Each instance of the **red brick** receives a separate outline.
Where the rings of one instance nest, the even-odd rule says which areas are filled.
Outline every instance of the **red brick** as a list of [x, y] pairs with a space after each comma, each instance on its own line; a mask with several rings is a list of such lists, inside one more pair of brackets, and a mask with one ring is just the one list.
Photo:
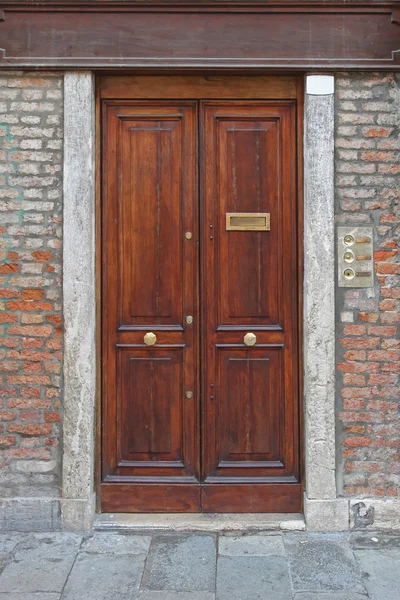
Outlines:
[[374, 253], [374, 260], [378, 262], [383, 261], [385, 261], [396, 256], [397, 252], [397, 250], [376, 250]]
[[21, 410], [20, 413], [20, 420], [23, 421], [36, 422], [40, 422], [42, 418], [40, 412], [32, 410]]
[[25, 397], [34, 398], [39, 398], [41, 394], [41, 389], [37, 387], [24, 387], [22, 388], [21, 389], [21, 395]]
[[361, 362], [342, 362], [338, 364], [338, 369], [346, 373], [375, 373], [379, 372], [380, 368], [380, 364], [377, 362], [373, 363]]
[[14, 361], [0, 361], [0, 371], [5, 372], [14, 372], [19, 370], [19, 363]]
[[369, 377], [369, 384], [372, 385], [376, 385], [395, 384], [398, 379], [399, 378], [395, 375], [371, 374]]
[[54, 437], [48, 437], [50, 438], [45, 438], [43, 441], [44, 446], [55, 447], [59, 445], [58, 439]]
[[51, 311], [52, 307], [51, 303], [47, 302], [27, 301], [9, 301], [5, 304], [7, 309], [13, 311]]
[[52, 252], [50, 251], [43, 251], [37, 250], [39, 251], [32, 252], [32, 257], [36, 259], [38, 261], [45, 261], [52, 260]]
[[392, 311], [396, 310], [397, 306], [397, 301], [392, 299], [385, 299], [379, 303], [379, 310], [384, 311]]
[[379, 317], [378, 314], [374, 313], [360, 312], [358, 314], [358, 318], [362, 321], [373, 323], [377, 322]]
[[50, 451], [46, 448], [31, 449], [29, 448], [14, 448], [16, 449], [11, 449], [4, 451], [5, 455], [9, 458], [22, 459], [29, 459], [34, 460], [32, 459], [43, 460], [50, 460], [51, 456]]
[[52, 425], [49, 423], [44, 423], [40, 424], [12, 424], [8, 426], [8, 431], [11, 433], [18, 433], [22, 435], [47, 435], [51, 433], [52, 429]]
[[16, 384], [30, 384], [49, 385], [51, 382], [49, 376], [45, 375], [8, 375], [8, 382]]
[[12, 421], [16, 418], [17, 414], [16, 412], [12, 411], [0, 411], [0, 421], [6, 422], [11, 421]]
[[351, 385], [360, 386], [365, 385], [366, 381], [366, 376], [364, 375], [354, 374], [348, 373], [344, 373], [343, 378], [343, 383], [346, 385]]
[[366, 334], [366, 326], [362, 325], [345, 325], [344, 328], [344, 335], [350, 335], [361, 336], [365, 334]]
[[3, 323], [9, 323], [16, 322], [17, 320], [17, 315], [13, 315], [5, 313], [0, 313], [0, 324]]
[[30, 409], [49, 409], [51, 404], [50, 400], [31, 398], [12, 398], [7, 401], [7, 408]]
[[23, 366], [23, 369], [25, 373], [38, 373], [42, 372], [42, 364], [39, 362], [25, 362]]
[[400, 351], [396, 350], [374, 350], [368, 352], [368, 359], [372, 361], [381, 361], [400, 360]]
[[24, 338], [22, 342], [22, 347], [25, 348], [35, 348], [39, 349], [43, 347], [44, 340], [39, 338]]
[[384, 411], [399, 410], [400, 406], [400, 404], [395, 402], [391, 402], [383, 400], [369, 400], [367, 403], [367, 410], [378, 411]]
[[390, 136], [390, 135], [393, 130], [392, 128], [376, 127], [372, 128], [366, 129], [363, 130], [363, 135], [366, 137], [370, 137], [377, 138], [386, 137]]
[[395, 326], [386, 326], [370, 325], [372, 326], [368, 326], [368, 334], [370, 335], [385, 336], [391, 336], [395, 335], [397, 331], [397, 327]]
[[382, 344], [381, 345], [383, 349], [399, 349], [400, 347], [400, 340], [399, 338], [397, 339], [386, 339], [382, 340]]
[[379, 344], [379, 339], [374, 337], [355, 337], [353, 338], [343, 338], [339, 339], [339, 343], [340, 342], [344, 348], [355, 349], [371, 349], [376, 348]]
[[365, 402], [363, 399], [355, 398], [345, 398], [343, 401], [343, 408], [346, 410], [364, 410], [365, 406]]
[[0, 289], [0, 298], [18, 298], [20, 295], [20, 291], [15, 289], [7, 288], [5, 289]]
[[16, 263], [2, 263], [4, 264], [0, 264], [0, 274], [6, 274], [19, 272], [19, 265]]
[[400, 299], [400, 287], [396, 287], [390, 288], [381, 288], [381, 294], [383, 297]]
[[373, 397], [379, 395], [379, 389], [376, 387], [348, 387], [343, 388], [341, 393], [343, 398], [364, 398]]
[[32, 337], [49, 337], [52, 332], [52, 327], [44, 325], [42, 326], [11, 326], [8, 330], [8, 334], [20, 335]]
[[4, 448], [7, 447], [15, 446], [16, 442], [16, 438], [13, 436], [0, 436], [0, 447]]
[[[343, 431], [347, 434], [361, 434], [365, 433], [365, 426], [361, 425], [346, 425]], [[356, 453], [354, 451], [349, 449], [345, 449], [342, 454], [344, 458], [351, 456], [352, 456]]]
[[384, 445], [384, 441], [383, 438], [376, 438], [365, 436], [360, 436], [354, 437], [350, 436], [345, 439], [343, 443], [345, 446], [352, 447], [380, 447]]
[[25, 300], [42, 300], [44, 297], [44, 291], [40, 289], [27, 289], [22, 291], [22, 299]]
[[367, 354], [365, 350], [349, 350], [344, 353], [344, 357], [346, 360], [355, 361], [365, 361], [367, 357]]
[[61, 417], [59, 413], [57, 412], [45, 412], [44, 415], [45, 421], [48, 422], [61, 422]]
[[395, 323], [400, 322], [400, 312], [390, 312], [385, 313], [381, 313], [380, 318], [381, 322], [386, 323]]
[[57, 325], [60, 325], [62, 322], [62, 317], [61, 317], [58, 315], [48, 315], [46, 318], [47, 321], [53, 323]]

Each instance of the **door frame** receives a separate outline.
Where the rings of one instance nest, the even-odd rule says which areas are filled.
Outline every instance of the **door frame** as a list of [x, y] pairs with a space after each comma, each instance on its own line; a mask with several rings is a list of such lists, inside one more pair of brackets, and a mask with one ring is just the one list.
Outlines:
[[[99, 184], [101, 180], [99, 120], [99, 95], [95, 91], [95, 76], [90, 72], [65, 74], [64, 99], [65, 121], [64, 184], [64, 300], [65, 322], [65, 405], [62, 519], [64, 529], [90, 529], [95, 512], [95, 501], [100, 471], [99, 433], [101, 428], [100, 414], [99, 339], [101, 328], [99, 309], [100, 264], [99, 241], [100, 203]], [[333, 297], [334, 289], [333, 265], [333, 149], [329, 143], [333, 137], [333, 96], [328, 96], [332, 106], [324, 100], [317, 105], [307, 96], [306, 109], [303, 114], [304, 93], [298, 97], [298, 125], [301, 132], [304, 113], [306, 130], [304, 137], [298, 135], [298, 178], [299, 204], [298, 235], [300, 256], [303, 248], [304, 215], [302, 197], [304, 173], [306, 181], [306, 208], [314, 204], [317, 197], [324, 196], [323, 206], [313, 205], [313, 215], [306, 229], [304, 271], [304, 282], [318, 265], [308, 251], [310, 240], [324, 236], [332, 248], [332, 253], [325, 258], [325, 268], [319, 281], [304, 288], [308, 298], [303, 310], [303, 261], [299, 259], [299, 317], [300, 337], [304, 342], [304, 350], [300, 352], [300, 382], [305, 362], [304, 383], [306, 394], [300, 416], [305, 413], [306, 419], [300, 421], [300, 438], [307, 439], [307, 448], [301, 447], [301, 455], [305, 464], [302, 470], [302, 482], [306, 483], [305, 510], [310, 506], [309, 491], [311, 491], [311, 501], [336, 500], [336, 489], [324, 475], [327, 463], [334, 477], [335, 455], [334, 444], [328, 443], [319, 448], [319, 456], [315, 457], [312, 451], [323, 427], [328, 431], [334, 423], [334, 396], [330, 385], [321, 409], [321, 394], [318, 388], [329, 373], [334, 384], [334, 313], [327, 315], [331, 322], [329, 327], [314, 321], [311, 329], [309, 314], [310, 298], [313, 311], [322, 307], [324, 297]], [[328, 136], [321, 135], [321, 127], [317, 132], [310, 118], [321, 107], [328, 112], [329, 119], [324, 123]], [[326, 342], [328, 353], [321, 359], [313, 360], [313, 378], [308, 373], [309, 359], [316, 343]], [[313, 498], [312, 481], [321, 476], [326, 484], [322, 497]], [[317, 158], [322, 151], [326, 153], [328, 171], [318, 172]], [[76, 262], [76, 238], [79, 234], [85, 257]], [[76, 311], [77, 292], [84, 310]], [[87, 341], [84, 355], [80, 351], [79, 342]], [[318, 423], [306, 418], [319, 412]], [[77, 224], [76, 211], [81, 215], [83, 221]], [[76, 422], [77, 412], [86, 423]], [[89, 272], [90, 285], [79, 285], [82, 280], [87, 282]], [[306, 161], [303, 168], [303, 138]], [[320, 374], [315, 375], [319, 362], [322, 370]], [[332, 157], [332, 178], [329, 167]]]

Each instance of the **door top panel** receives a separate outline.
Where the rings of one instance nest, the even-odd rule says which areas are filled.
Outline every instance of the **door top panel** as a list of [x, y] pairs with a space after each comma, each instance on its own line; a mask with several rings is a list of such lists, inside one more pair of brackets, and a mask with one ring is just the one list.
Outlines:
[[249, 76], [216, 76], [106, 76], [101, 79], [100, 90], [100, 97], [106, 99], [159, 99], [163, 98], [198, 99], [235, 99], [239, 98], [248, 99], [295, 99], [298, 95], [298, 86], [301, 78], [297, 76], [267, 76], [263, 77]]

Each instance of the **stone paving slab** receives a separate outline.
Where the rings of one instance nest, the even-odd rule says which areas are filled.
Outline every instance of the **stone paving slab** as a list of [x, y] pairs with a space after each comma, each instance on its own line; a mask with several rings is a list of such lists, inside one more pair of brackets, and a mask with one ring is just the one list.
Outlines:
[[400, 548], [400, 535], [380, 532], [359, 532], [351, 534], [350, 538], [350, 544], [353, 549], [365, 549], [372, 550], [393, 549]]
[[19, 592], [17, 593], [0, 593], [0, 600], [60, 600], [60, 594], [56, 593], [39, 592], [37, 593], [23, 593]]
[[70, 575], [61, 598], [65, 600], [132, 600], [137, 597], [145, 559], [145, 555], [116, 555], [100, 554], [96, 555], [84, 553], [79, 553]]
[[350, 591], [350, 592], [327, 593], [319, 592], [301, 592], [294, 595], [294, 600], [368, 600], [368, 596], [360, 593]]
[[16, 534], [0, 534], [0, 556], [8, 554], [13, 551], [17, 544], [24, 539], [23, 536]]
[[215, 594], [210, 592], [176, 592], [154, 591], [143, 591], [138, 596], [139, 600], [215, 600]]
[[116, 533], [95, 533], [83, 541], [81, 550], [90, 553], [132, 554], [147, 554], [151, 541], [151, 536], [133, 535], [120, 535]]
[[361, 574], [353, 554], [345, 540], [338, 537], [326, 537], [318, 535], [299, 536], [295, 535], [285, 537], [285, 544], [289, 562], [293, 591], [336, 592], [340, 591], [365, 593], [365, 589], [361, 580]]
[[263, 557], [256, 556], [250, 557], [246, 556], [221, 556], [218, 561], [217, 578], [216, 600], [288, 600], [292, 598], [287, 562], [284, 557], [275, 556]]
[[178, 591], [192, 592], [197, 591], [206, 591], [213, 592], [215, 588], [216, 554], [216, 540], [214, 536], [207, 535], [199, 536], [175, 534], [154, 536], [148, 558], [142, 584], [145, 589], [153, 590]]
[[38, 534], [28, 536], [19, 544], [15, 553], [14, 560], [5, 567], [0, 577], [0, 591], [5, 592], [61, 592], [73, 564], [83, 536], [66, 533], [59, 534]]
[[283, 556], [285, 552], [283, 541], [280, 535], [252, 535], [250, 536], [238, 536], [234, 537], [226, 536], [221, 536], [219, 539], [218, 550], [219, 555], [234, 556], [268, 556], [272, 555]]
[[361, 568], [364, 583], [368, 591], [371, 600], [399, 600], [400, 596], [400, 550], [383, 550], [378, 552], [374, 552], [369, 550], [356, 550], [355, 553], [356, 558]]

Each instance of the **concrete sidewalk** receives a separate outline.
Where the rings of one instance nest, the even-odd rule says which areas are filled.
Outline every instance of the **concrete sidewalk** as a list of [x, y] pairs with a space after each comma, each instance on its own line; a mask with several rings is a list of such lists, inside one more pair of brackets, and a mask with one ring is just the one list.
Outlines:
[[148, 535], [98, 532], [86, 535], [64, 533], [48, 534], [0, 534], [0, 600], [271, 600], [400, 600], [400, 536], [378, 533], [355, 533], [348, 535], [289, 533], [250, 535], [175, 534], [159, 533]]

